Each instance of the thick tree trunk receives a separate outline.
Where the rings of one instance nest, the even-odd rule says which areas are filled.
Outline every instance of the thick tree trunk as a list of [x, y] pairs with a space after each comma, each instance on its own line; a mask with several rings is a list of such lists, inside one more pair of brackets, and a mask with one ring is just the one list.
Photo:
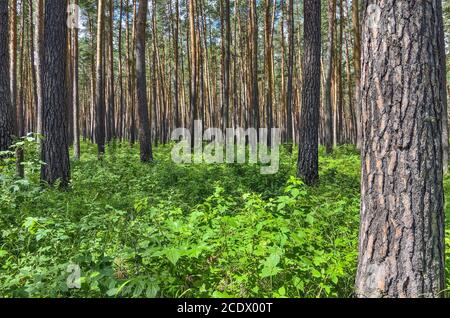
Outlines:
[[15, 130], [13, 104], [12, 106], [10, 87], [10, 75], [9, 71], [10, 67], [9, 63], [10, 57], [8, 43], [8, 23], [9, 19], [8, 1], [0, 1], [0, 151], [4, 151], [8, 150], [12, 143]]
[[314, 0], [304, 0], [304, 7], [305, 16], [304, 25], [304, 42], [303, 75], [302, 106], [301, 112], [299, 132], [300, 136], [298, 162], [298, 176], [304, 180], [306, 184], [311, 185], [315, 183], [318, 179], [318, 133], [320, 102], [321, 62], [320, 63], [321, 41], [321, 5], [320, 1]]
[[42, 143], [42, 161], [46, 163], [41, 168], [41, 179], [45, 182], [52, 184], [59, 180], [64, 188], [69, 183], [70, 177], [70, 169], [68, 143], [68, 118], [67, 114], [68, 108], [66, 92], [66, 49], [67, 33], [66, 16], [67, 4], [66, 0], [59, 0], [57, 1], [45, 1], [43, 60], [43, 129], [44, 139]]
[[441, 81], [443, 71], [442, 60], [438, 55], [439, 49], [440, 20], [442, 13], [440, 0], [420, 1], [377, 1], [364, 8], [363, 41], [361, 90], [363, 139], [362, 158], [361, 220], [359, 250], [359, 260], [355, 291], [359, 297], [444, 297], [445, 280], [444, 255], [444, 207], [442, 153], [442, 132], [444, 105]]
[[137, 94], [139, 128], [140, 154], [142, 162], [150, 162], [153, 160], [151, 140], [151, 133], [149, 125], [149, 118], [147, 101], [146, 68], [145, 57], [146, 53], [145, 49], [146, 43], [146, 26], [147, 18], [148, 0], [140, 0], [139, 5], [139, 9], [137, 18], [136, 33], [136, 72]]

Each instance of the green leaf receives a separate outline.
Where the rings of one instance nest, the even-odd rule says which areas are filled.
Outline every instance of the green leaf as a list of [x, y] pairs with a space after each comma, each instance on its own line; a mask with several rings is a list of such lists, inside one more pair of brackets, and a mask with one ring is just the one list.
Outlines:
[[312, 269], [312, 276], [318, 278], [320, 278], [322, 276], [320, 272], [317, 270], [316, 269]]
[[169, 261], [175, 266], [182, 255], [181, 251], [175, 248], [172, 248], [165, 250], [164, 253]]
[[145, 292], [147, 298], [155, 298], [160, 290], [160, 289], [157, 283], [153, 281], [149, 283], [146, 290], [146, 294]]
[[315, 220], [313, 215], [311, 213], [307, 215], [306, 218], [306, 222], [307, 222], [311, 225], [313, 224]]
[[263, 263], [263, 268], [260, 274], [262, 278], [274, 276], [279, 273], [282, 270], [276, 266], [280, 263], [280, 257], [278, 254], [272, 253]]
[[0, 249], [0, 258], [1, 258], [7, 255], [8, 253], [8, 252], [2, 249]]
[[108, 295], [106, 296], [112, 297], [116, 296], [116, 295], [118, 292], [118, 288], [111, 288], [113, 289], [109, 289], [106, 294]]

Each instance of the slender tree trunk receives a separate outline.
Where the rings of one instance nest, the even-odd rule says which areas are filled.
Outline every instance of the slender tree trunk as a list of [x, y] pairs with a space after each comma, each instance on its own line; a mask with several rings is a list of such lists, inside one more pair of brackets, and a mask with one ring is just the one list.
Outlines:
[[176, 0], [175, 16], [174, 31], [174, 55], [175, 73], [174, 77], [175, 95], [174, 94], [175, 103], [174, 107], [175, 113], [175, 125], [177, 128], [181, 126], [179, 104], [179, 95], [180, 97], [179, 90], [179, 52], [179, 22], [180, 18], [179, 5], [179, 0]]
[[230, 99], [230, 84], [231, 56], [231, 30], [230, 7], [230, 2], [221, 0], [222, 1], [223, 15], [222, 21], [224, 25], [223, 48], [223, 99], [222, 103], [223, 111], [222, 116], [223, 124], [222, 128], [224, 129], [229, 128], [229, 121]]
[[271, 136], [270, 132], [273, 127], [273, 90], [274, 92], [273, 83], [273, 54], [272, 50], [273, 44], [273, 33], [272, 4], [272, 0], [265, 0], [265, 55], [266, 77], [266, 83], [267, 87], [265, 99], [266, 111], [266, 126], [269, 130], [268, 137], [268, 145], [272, 144], [271, 143]]
[[320, 58], [321, 48], [321, 5], [320, 1], [312, 0], [304, 0], [304, 10], [305, 14], [304, 27], [304, 46], [303, 69], [302, 106], [301, 112], [299, 132], [300, 136], [298, 163], [298, 176], [304, 180], [306, 184], [311, 185], [318, 181], [318, 133], [320, 102], [321, 64]]
[[[36, 50], [35, 43], [36, 45], [35, 39], [37, 30], [35, 30], [36, 23], [35, 22], [36, 11], [33, 5], [33, 0], [28, 0], [29, 20], [29, 24], [30, 42], [29, 40], [30, 45], [30, 49], [29, 56], [31, 64], [31, 69], [33, 100], [32, 108], [35, 113], [31, 115], [35, 119], [34, 115], [37, 115], [38, 103], [37, 79], [37, 70], [35, 66], [36, 64], [35, 54]], [[33, 119], [32, 124], [33, 128], [29, 129], [32, 131], [37, 132], [37, 126], [38, 125], [34, 126], [35, 123]]]
[[449, 138], [448, 115], [448, 110], [447, 81], [447, 73], [446, 48], [444, 28], [444, 22], [441, 14], [438, 18], [438, 33], [439, 53], [440, 63], [442, 67], [440, 83], [442, 87], [441, 87], [440, 91], [442, 95], [442, 99], [444, 104], [443, 115], [442, 131], [443, 153], [443, 170], [445, 175], [448, 171], [449, 160]]
[[[78, 29], [74, 28], [72, 31], [72, 54], [73, 60], [72, 64], [73, 68], [72, 73], [73, 78], [72, 81], [73, 88], [72, 91], [73, 95], [72, 99], [73, 105], [73, 123], [74, 121], [73, 129], [74, 141], [73, 145], [74, 155], [75, 160], [80, 160], [80, 133], [79, 108], [80, 102], [79, 93], [80, 95], [79, 86], [79, 58], [78, 35]], [[74, 4], [78, 6], [78, 0], [74, 0]]]
[[359, 297], [444, 297], [445, 282], [444, 251], [444, 204], [442, 154], [442, 130], [444, 110], [443, 88], [442, 84], [443, 60], [438, 57], [442, 15], [441, 0], [415, 1], [376, 1], [364, 8], [363, 40], [361, 89], [363, 145], [362, 149], [361, 220], [359, 246], [359, 261], [356, 282], [356, 292]]
[[[24, 4], [22, 1], [22, 9], [20, 27], [20, 62], [19, 67], [20, 83], [20, 90], [18, 96], [18, 100], [16, 100], [17, 106], [16, 111], [17, 129], [19, 138], [25, 136], [25, 121], [24, 106], [25, 92], [24, 88], [25, 82], [24, 66], [25, 62], [24, 60], [25, 42], [25, 19]], [[24, 178], [25, 174], [23, 163], [24, 159], [24, 151], [23, 147], [16, 147], [16, 174], [18, 178]], [[17, 90], [17, 82], [15, 88]]]
[[18, 104], [17, 103], [17, 0], [7, 1], [11, 4], [10, 6], [10, 13], [9, 17], [10, 21], [10, 35], [9, 39], [10, 49], [10, 77], [10, 90], [12, 106], [13, 106], [15, 124], [13, 125], [16, 129], [15, 133], [16, 137], [21, 137], [19, 130], [20, 130], [17, 111]]
[[121, 142], [123, 141], [124, 133], [124, 117], [125, 107], [123, 83], [123, 70], [122, 47], [122, 37], [123, 29], [122, 24], [124, 7], [123, 9], [123, 0], [120, 0], [120, 7], [119, 28], [118, 41], [119, 63], [119, 67], [118, 72], [119, 82], [120, 106], [118, 122], [118, 136]]
[[288, 148], [289, 152], [292, 152], [293, 134], [293, 124], [292, 120], [293, 104], [293, 87], [294, 65], [294, 44], [295, 40], [294, 29], [294, 0], [288, 0], [289, 4], [288, 13], [289, 11], [288, 20], [289, 43], [288, 66], [287, 93], [286, 96], [286, 139], [289, 146]]
[[328, 39], [327, 60], [326, 58], [327, 66], [325, 83], [324, 102], [325, 127], [325, 145], [327, 154], [333, 152], [333, 116], [332, 97], [332, 93], [331, 89], [332, 85], [333, 60], [334, 40], [334, 27], [336, 15], [336, 0], [330, 0], [328, 6]]
[[190, 33], [189, 31], [190, 39], [190, 123], [191, 143], [191, 147], [194, 148], [194, 133], [195, 121], [198, 117], [197, 102], [197, 42], [196, 26], [195, 25], [196, 0], [189, 0], [189, 25]]
[[98, 11], [97, 34], [97, 48], [96, 71], [96, 100], [95, 133], [96, 142], [98, 146], [98, 153], [100, 159], [105, 152], [105, 128], [106, 130], [105, 121], [105, 98], [104, 75], [104, 59], [105, 47], [104, 43], [105, 19], [105, 0], [98, 0]]
[[251, 107], [252, 113], [252, 120], [253, 128], [258, 130], [260, 126], [259, 99], [258, 76], [258, 22], [257, 5], [256, 0], [250, 0], [250, 30], [251, 50], [251, 69], [252, 77], [251, 75], [252, 100], [251, 98], [252, 103]]
[[355, 79], [355, 110], [356, 120], [357, 148], [361, 149], [362, 134], [361, 123], [361, 114], [360, 91], [361, 63], [361, 43], [360, 18], [360, 4], [359, 0], [352, 0], [352, 18], [354, 38], [353, 55]]
[[114, 47], [113, 43], [114, 31], [114, 0], [109, 0], [109, 27], [110, 33], [108, 37], [109, 39], [109, 46], [108, 44], [109, 52], [109, 73], [110, 79], [109, 86], [108, 109], [108, 141], [115, 140], [116, 138], [115, 121], [116, 123], [115, 112], [115, 81], [114, 54]]

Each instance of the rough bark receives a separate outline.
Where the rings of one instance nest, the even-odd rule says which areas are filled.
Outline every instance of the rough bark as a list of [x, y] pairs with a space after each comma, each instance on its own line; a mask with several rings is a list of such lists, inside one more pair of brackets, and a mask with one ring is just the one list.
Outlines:
[[[361, 90], [363, 143], [362, 147], [361, 218], [358, 268], [356, 282], [356, 292], [358, 297], [444, 297], [445, 278], [444, 259], [444, 207], [442, 153], [442, 131], [444, 104], [441, 81], [443, 69], [439, 55], [439, 42], [441, 5], [439, 0], [421, 1], [411, 1], [377, 0], [364, 7], [363, 40]], [[376, 19], [379, 12], [380, 18], [378, 24]]]
[[306, 184], [311, 185], [318, 181], [318, 133], [320, 102], [321, 66], [320, 58], [321, 46], [321, 5], [320, 1], [312, 0], [304, 0], [304, 7], [305, 16], [304, 25], [304, 42], [303, 75], [302, 106], [301, 111], [299, 133], [300, 137], [298, 161], [298, 175]]
[[50, 184], [54, 184], [58, 179], [63, 187], [69, 183], [70, 175], [70, 169], [68, 143], [68, 108], [66, 92], [66, 49], [67, 33], [66, 16], [67, 2], [64, 0], [56, 1], [45, 1], [44, 37], [43, 52], [43, 129], [44, 139], [42, 143], [42, 161], [46, 164], [42, 165], [41, 174], [41, 179]]
[[4, 151], [8, 150], [12, 143], [15, 129], [14, 124], [14, 117], [13, 106], [11, 101], [10, 86], [9, 59], [8, 34], [8, 20], [9, 14], [7, 1], [0, 1], [0, 151]]
[[148, 1], [144, 0], [140, 0], [136, 28], [136, 73], [137, 95], [139, 129], [138, 129], [140, 145], [140, 156], [142, 162], [150, 162], [153, 160], [151, 140], [151, 133], [149, 125], [149, 119], [146, 86], [147, 88], [146, 82], [145, 51], [146, 41], [145, 37], [146, 33], [147, 11], [148, 7]]

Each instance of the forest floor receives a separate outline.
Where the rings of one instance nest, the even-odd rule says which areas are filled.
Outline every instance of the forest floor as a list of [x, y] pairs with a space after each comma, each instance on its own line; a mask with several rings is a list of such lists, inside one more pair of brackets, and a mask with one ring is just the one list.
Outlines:
[[[81, 161], [72, 163], [72, 184], [67, 191], [41, 187], [38, 180], [39, 164], [35, 147], [27, 150], [27, 180], [14, 180], [14, 162], [0, 161], [0, 297], [291, 297], [352, 297], [356, 266], [359, 217], [359, 189], [360, 163], [357, 151], [351, 146], [338, 147], [330, 157], [320, 152], [320, 185], [308, 188], [295, 178], [296, 156], [281, 152], [280, 172], [268, 176], [260, 175], [259, 165], [177, 165], [171, 162], [170, 146], [160, 146], [155, 151], [156, 163], [149, 165], [140, 164], [138, 150], [125, 145], [110, 146], [103, 161], [98, 162], [94, 145], [83, 143]], [[446, 197], [450, 199], [450, 175], [445, 178]], [[450, 255], [450, 231], [447, 230], [447, 260]], [[79, 268], [81, 277], [79, 287], [76, 280]], [[447, 204], [447, 217], [450, 212]]]

